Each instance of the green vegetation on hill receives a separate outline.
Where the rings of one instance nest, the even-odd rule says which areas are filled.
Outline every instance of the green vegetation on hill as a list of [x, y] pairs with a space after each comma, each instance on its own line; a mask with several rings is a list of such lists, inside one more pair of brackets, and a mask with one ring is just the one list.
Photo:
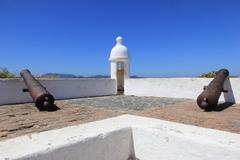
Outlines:
[[[216, 76], [217, 71], [210, 71], [212, 72], [204, 73], [198, 77], [205, 78], [215, 78]], [[239, 76], [230, 75], [229, 77], [231, 78], [235, 78]]]
[[7, 68], [4, 68], [0, 69], [0, 78], [16, 78], [16, 75], [12, 73], [9, 72]]
[[212, 78], [216, 77], [216, 73], [218, 72], [215, 71], [210, 71], [212, 72], [204, 73], [199, 77], [204, 78]]

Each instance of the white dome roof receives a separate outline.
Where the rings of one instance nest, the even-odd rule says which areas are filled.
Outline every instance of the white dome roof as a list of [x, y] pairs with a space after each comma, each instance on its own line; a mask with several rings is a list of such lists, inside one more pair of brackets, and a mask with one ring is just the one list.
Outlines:
[[112, 48], [109, 60], [111, 61], [112, 60], [127, 60], [129, 57], [128, 49], [127, 47], [123, 45], [123, 38], [119, 36], [119, 37], [116, 38], [116, 42], [117, 42], [115, 46]]

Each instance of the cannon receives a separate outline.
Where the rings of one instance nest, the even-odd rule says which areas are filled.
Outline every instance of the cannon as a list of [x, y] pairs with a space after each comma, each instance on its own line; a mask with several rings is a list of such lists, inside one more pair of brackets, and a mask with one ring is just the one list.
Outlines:
[[25, 83], [27, 87], [27, 89], [23, 89], [23, 92], [29, 92], [34, 102], [36, 107], [40, 110], [50, 110], [54, 108], [54, 98], [46, 89], [41, 83], [34, 78], [29, 70], [25, 69], [20, 72], [21, 77], [23, 78]]
[[223, 89], [224, 83], [226, 79], [229, 75], [229, 71], [226, 69], [221, 69], [216, 73], [216, 77], [210, 82], [208, 86], [204, 86], [204, 91], [199, 95], [197, 99], [197, 103], [200, 108], [205, 110], [206, 111], [210, 111], [214, 109], [217, 106], [219, 98], [221, 94], [221, 92], [228, 92], [228, 91]]

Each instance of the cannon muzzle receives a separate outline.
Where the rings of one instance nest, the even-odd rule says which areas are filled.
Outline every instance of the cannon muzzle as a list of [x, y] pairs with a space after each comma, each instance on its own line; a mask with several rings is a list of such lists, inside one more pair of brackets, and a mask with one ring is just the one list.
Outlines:
[[52, 110], [50, 109], [54, 108], [54, 98], [39, 81], [34, 78], [29, 70], [25, 69], [20, 72], [21, 77], [23, 78], [25, 83], [27, 87], [27, 89], [23, 89], [23, 92], [29, 92], [34, 102], [36, 107], [40, 110]]
[[209, 85], [204, 87], [204, 91], [199, 95], [197, 99], [197, 103], [200, 108], [205, 110], [208, 111], [212, 110], [217, 106], [219, 98], [221, 94], [221, 92], [227, 92], [227, 91], [223, 89], [224, 83], [226, 79], [229, 75], [229, 71], [226, 69], [221, 69], [216, 73], [216, 77], [209, 83]]

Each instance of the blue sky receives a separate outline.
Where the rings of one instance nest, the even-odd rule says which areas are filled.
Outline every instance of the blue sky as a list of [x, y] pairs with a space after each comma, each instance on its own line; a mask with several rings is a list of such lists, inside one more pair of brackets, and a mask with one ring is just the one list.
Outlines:
[[115, 44], [115, 38], [120, 34], [123, 38], [130, 51], [131, 57], [131, 71], [132, 75], [137, 75], [153, 77], [160, 76], [196, 76], [202, 73], [213, 70], [217, 70], [224, 67], [229, 69], [231, 74], [240, 76], [240, 0], [166, 0], [93, 0], [0, 0], [0, 67], [6, 67], [11, 71], [17, 73], [24, 68], [28, 68], [35, 74], [41, 74], [50, 72], [63, 73], [68, 73], [80, 75], [110, 74], [110, 67], [108, 59], [111, 49]]

